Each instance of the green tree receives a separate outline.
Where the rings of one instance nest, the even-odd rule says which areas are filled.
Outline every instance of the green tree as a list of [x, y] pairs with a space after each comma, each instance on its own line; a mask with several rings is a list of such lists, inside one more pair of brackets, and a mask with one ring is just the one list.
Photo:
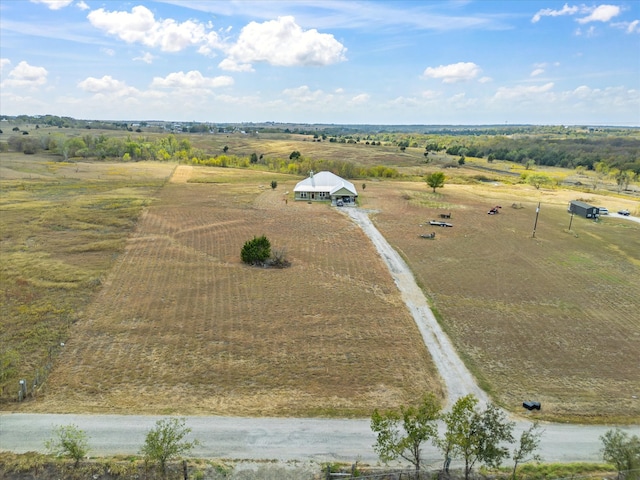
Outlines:
[[250, 163], [252, 164], [256, 164], [258, 161], [258, 157], [256, 153], [255, 152], [251, 154], [250, 159]]
[[45, 441], [45, 448], [52, 454], [59, 456], [63, 456], [71, 458], [75, 461], [74, 466], [77, 467], [81, 459], [85, 457], [88, 452], [88, 438], [85, 432], [81, 430], [75, 425], [58, 426], [53, 429], [51, 438]]
[[144, 444], [141, 449], [141, 453], [145, 456], [146, 459], [158, 463], [164, 475], [166, 472], [166, 466], [169, 461], [179, 457], [183, 454], [190, 452], [194, 447], [200, 444], [199, 440], [188, 441], [184, 438], [191, 432], [190, 428], [185, 427], [185, 419], [169, 418], [156, 421], [156, 426], [147, 433]]
[[428, 185], [432, 188], [434, 193], [436, 192], [436, 188], [440, 188], [444, 186], [445, 178], [445, 174], [442, 172], [434, 172], [425, 176], [425, 180]]
[[277, 188], [278, 184], [276, 180], [272, 180], [271, 183], [271, 188], [275, 190]]
[[491, 467], [498, 467], [503, 459], [509, 457], [509, 452], [504, 443], [513, 441], [512, 431], [514, 424], [507, 421], [505, 414], [493, 405], [489, 404], [483, 412], [475, 410], [479, 400], [471, 394], [457, 400], [450, 412], [442, 416], [447, 429], [443, 438], [438, 445], [445, 455], [463, 459], [465, 464], [465, 479], [468, 479], [475, 464], [479, 462]]
[[526, 182], [531, 185], [538, 189], [543, 185], [547, 185], [552, 183], [552, 179], [547, 175], [540, 173], [535, 173], [530, 175], [526, 176]]
[[298, 151], [292, 151], [289, 157], [290, 160], [296, 160], [300, 158], [301, 157], [301, 153]]
[[533, 452], [539, 448], [541, 436], [543, 432], [540, 427], [538, 422], [534, 422], [529, 428], [521, 433], [519, 443], [514, 450], [512, 456], [514, 463], [512, 474], [512, 479], [516, 480], [516, 473], [518, 465], [532, 460], [537, 461], [541, 461], [541, 457]]
[[427, 441], [437, 439], [437, 426], [436, 422], [440, 416], [440, 406], [435, 397], [431, 394], [424, 396], [422, 401], [417, 407], [411, 406], [407, 407], [401, 406], [399, 410], [391, 410], [380, 413], [377, 409], [373, 412], [371, 420], [371, 429], [378, 436], [374, 449], [381, 459], [385, 462], [391, 461], [400, 457], [410, 462], [418, 472], [421, 466], [421, 446]]
[[618, 478], [624, 478], [628, 480], [640, 478], [640, 438], [635, 435], [631, 436], [627, 433], [617, 428], [608, 431], [600, 437], [603, 444], [602, 454], [604, 460], [615, 465], [618, 473]]
[[264, 264], [269, 258], [271, 254], [271, 247], [270, 242], [265, 235], [259, 237], [255, 237], [251, 240], [247, 241], [244, 245], [241, 252], [241, 258], [243, 262], [252, 265], [257, 265]]
[[226, 144], [223, 148], [223, 152], [226, 154], [228, 152], [229, 148]]

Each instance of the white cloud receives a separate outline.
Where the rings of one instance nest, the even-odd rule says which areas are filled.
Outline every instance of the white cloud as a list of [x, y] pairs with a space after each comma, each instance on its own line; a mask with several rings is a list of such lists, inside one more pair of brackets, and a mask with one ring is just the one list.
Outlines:
[[556, 17], [554, 16], [572, 15], [579, 12], [579, 7], [575, 6], [570, 7], [566, 3], [561, 10], [543, 9], [537, 12], [532, 19], [532, 23], [536, 23], [544, 16], [549, 16]]
[[583, 32], [581, 28], [578, 27], [575, 32], [575, 36], [580, 36], [584, 35], [588, 37], [592, 37], [595, 35], [596, 31], [595, 26], [591, 25], [587, 30]]
[[541, 94], [545, 94], [551, 91], [554, 85], [552, 81], [543, 85], [537, 86], [518, 86], [510, 88], [508, 87], [500, 87], [494, 96], [494, 99], [501, 100], [509, 100], [530, 99]]
[[443, 65], [436, 67], [427, 67], [423, 73], [423, 76], [427, 78], [442, 79], [444, 83], [452, 83], [471, 80], [477, 76], [482, 71], [477, 64], [470, 62], [459, 62], [459, 63], [447, 65]]
[[113, 56], [115, 55], [115, 51], [112, 49], [103, 47], [99, 50], [103, 53], [108, 56]]
[[29, 0], [33, 3], [43, 4], [47, 5], [49, 9], [53, 10], [57, 10], [65, 7], [69, 5], [74, 1], [72, 0]]
[[640, 33], [640, 20], [635, 20], [631, 22], [614, 22], [610, 24], [611, 26], [625, 31], [626, 33], [631, 34], [636, 33]]
[[533, 70], [530, 75], [531, 76], [533, 77], [538, 76], [544, 73], [545, 72], [544, 68], [537, 68]]
[[492, 77], [487, 76], [483, 76], [477, 81], [482, 84], [491, 82], [493, 81]]
[[[16, 67], [9, 72], [7, 81], [3, 82], [3, 86], [28, 87], [34, 87], [44, 85], [47, 81], [48, 71], [43, 67], [31, 66], [25, 61], [21, 61]], [[9, 63], [3, 62], [3, 67]]]
[[186, 89], [203, 88], [215, 88], [233, 85], [234, 81], [232, 77], [227, 76], [209, 77], [205, 77], [198, 71], [190, 71], [185, 73], [181, 71], [169, 74], [164, 78], [158, 77], [154, 77], [153, 81], [151, 86], [161, 88], [182, 88]]
[[87, 18], [93, 26], [119, 38], [128, 43], [140, 43], [150, 47], [159, 48], [163, 51], [170, 52], [180, 51], [190, 46], [204, 45], [208, 51], [214, 47], [222, 47], [216, 32], [207, 31], [211, 26], [189, 20], [179, 23], [172, 19], [157, 21], [151, 11], [145, 7], [140, 5], [132, 8], [131, 13], [124, 11], [109, 12], [102, 8], [90, 12]]
[[247, 71], [253, 62], [264, 62], [278, 66], [323, 66], [346, 60], [345, 54], [347, 49], [330, 34], [320, 33], [314, 29], [303, 31], [292, 16], [283, 16], [275, 20], [267, 21], [263, 23], [251, 22], [242, 29], [237, 42], [227, 50], [228, 57], [219, 64], [220, 68], [238, 71]]
[[7, 65], [8, 67], [11, 63], [11, 61], [7, 58], [0, 58], [0, 72], [2, 72]]
[[608, 22], [614, 17], [620, 14], [621, 10], [620, 7], [612, 5], [600, 5], [591, 11], [589, 15], [585, 17], [578, 19], [577, 21], [582, 24], [597, 21], [604, 22]]
[[106, 75], [101, 78], [89, 77], [78, 83], [78, 87], [84, 91], [96, 94], [110, 94], [118, 96], [128, 95], [138, 93], [138, 90], [132, 87], [127, 86], [125, 82], [115, 79], [108, 75]]
[[145, 52], [142, 56], [136, 57], [133, 58], [134, 61], [141, 61], [148, 64], [151, 64], [156, 57], [150, 53], [149, 52]]
[[296, 88], [288, 89], [283, 90], [283, 94], [289, 96], [293, 101], [300, 102], [304, 103], [315, 102], [324, 97], [325, 97], [325, 93], [321, 90], [312, 91], [307, 85], [304, 85]]
[[349, 100], [348, 104], [352, 106], [360, 105], [368, 103], [370, 100], [370, 95], [365, 93], [360, 94], [355, 96]]
[[242, 64], [239, 64], [234, 60], [227, 58], [223, 60], [218, 64], [219, 68], [226, 71], [243, 72], [251, 72], [255, 71], [251, 64], [246, 63]]
[[87, 10], [91, 8], [83, 1], [81, 0], [76, 3], [76, 5], [77, 7], [82, 10]]

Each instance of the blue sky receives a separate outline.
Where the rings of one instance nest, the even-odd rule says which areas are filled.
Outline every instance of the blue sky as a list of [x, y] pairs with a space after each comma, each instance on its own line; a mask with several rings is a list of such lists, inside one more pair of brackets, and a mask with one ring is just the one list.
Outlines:
[[375, 124], [490, 124], [617, 125], [640, 126], [640, 0], [592, 2], [513, 0], [388, 1], [284, 0], [273, 1], [137, 0], [2, 0], [0, 7], [0, 115], [49, 114], [87, 119], [235, 122], [285, 122]]

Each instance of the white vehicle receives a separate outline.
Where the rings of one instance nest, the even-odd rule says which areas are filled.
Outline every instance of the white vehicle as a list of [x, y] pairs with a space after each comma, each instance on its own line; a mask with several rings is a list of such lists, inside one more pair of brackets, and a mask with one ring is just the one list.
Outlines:
[[602, 215], [608, 215], [609, 213], [608, 209], [604, 207], [599, 207], [599, 214]]

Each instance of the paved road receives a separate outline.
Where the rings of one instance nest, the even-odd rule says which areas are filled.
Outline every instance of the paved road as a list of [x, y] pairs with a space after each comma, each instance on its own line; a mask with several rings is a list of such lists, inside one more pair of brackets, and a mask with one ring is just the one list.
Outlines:
[[[310, 461], [324, 462], [329, 461], [360, 462], [375, 464], [379, 461], [372, 447], [376, 439], [370, 429], [368, 419], [344, 420], [322, 419], [201, 417], [187, 417], [186, 423], [192, 430], [192, 436], [203, 443], [192, 454], [197, 457], [247, 460]], [[161, 417], [105, 415], [6, 414], [0, 414], [0, 449], [21, 453], [29, 451], [42, 451], [44, 441], [50, 437], [52, 426], [74, 424], [87, 433], [92, 455], [137, 454], [144, 441], [145, 435]], [[610, 427], [570, 425], [543, 424], [544, 431], [539, 452], [546, 462], [601, 461], [599, 437]], [[432, 446], [423, 450], [426, 464], [438, 465], [442, 457]], [[631, 434], [640, 435], [640, 427], [624, 427]], [[516, 429], [516, 434], [529, 425], [521, 421]]]
[[[202, 442], [202, 446], [193, 452], [195, 456], [252, 460], [309, 461], [358, 461], [375, 464], [378, 460], [372, 447], [375, 441], [368, 419], [347, 420], [327, 419], [198, 417], [187, 417], [187, 425], [193, 429], [193, 436]], [[0, 449], [17, 452], [42, 451], [44, 442], [50, 435], [52, 426], [75, 424], [89, 435], [92, 455], [133, 454], [138, 452], [146, 433], [160, 417], [139, 416], [21, 414], [0, 413]], [[358, 209], [344, 209], [371, 239], [388, 267], [419, 328], [424, 340], [432, 355], [448, 391], [448, 406], [459, 397], [473, 392], [483, 402], [488, 400], [455, 352], [430, 311], [426, 300], [405, 263], [375, 228], [366, 214]], [[611, 427], [555, 424], [543, 424], [544, 432], [539, 453], [548, 462], [600, 461], [601, 435]], [[432, 446], [424, 449], [425, 463], [437, 465], [442, 457]], [[516, 435], [529, 426], [527, 419], [517, 418]], [[640, 426], [624, 427], [631, 434], [640, 435]]]

